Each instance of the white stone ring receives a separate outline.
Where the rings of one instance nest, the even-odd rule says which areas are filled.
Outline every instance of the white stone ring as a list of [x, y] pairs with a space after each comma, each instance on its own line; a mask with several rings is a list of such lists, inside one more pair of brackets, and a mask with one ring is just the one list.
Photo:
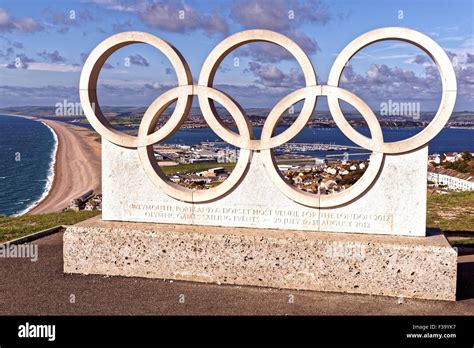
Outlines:
[[[338, 56], [329, 74], [328, 85], [317, 85], [316, 76], [310, 60], [301, 48], [288, 37], [269, 30], [249, 30], [240, 32], [225, 39], [214, 48], [205, 61], [197, 85], [192, 85], [192, 76], [188, 65], [180, 53], [166, 41], [150, 34], [139, 32], [125, 32], [108, 37], [94, 49], [85, 62], [80, 79], [80, 96], [85, 115], [93, 127], [102, 137], [119, 146], [137, 149], [145, 171], [152, 181], [171, 197], [186, 202], [200, 203], [216, 200], [226, 195], [243, 180], [247, 172], [253, 151], [261, 151], [266, 173], [282, 193], [300, 204], [312, 207], [328, 208], [343, 205], [359, 197], [370, 188], [382, 170], [385, 154], [394, 154], [408, 152], [424, 146], [442, 130], [453, 110], [456, 98], [456, 77], [448, 56], [438, 44], [425, 35], [407, 28], [389, 27], [370, 31], [353, 40]], [[344, 67], [351, 57], [369, 44], [384, 40], [401, 40], [414, 44], [424, 50], [434, 61], [440, 72], [443, 89], [441, 104], [433, 120], [423, 131], [408, 139], [395, 142], [384, 142], [380, 124], [372, 110], [356, 95], [338, 87]], [[335, 122], [344, 134], [357, 145], [372, 151], [370, 166], [359, 180], [347, 190], [331, 195], [317, 195], [297, 190], [283, 179], [276, 165], [272, 150], [294, 138], [306, 125], [314, 110], [318, 96], [327, 96], [330, 110]], [[220, 63], [233, 50], [247, 43], [264, 41], [276, 44], [288, 50], [301, 66], [305, 79], [305, 87], [291, 93], [279, 101], [271, 111], [264, 124], [260, 139], [254, 139], [252, 127], [243, 110], [231, 97], [212, 87], [214, 77]], [[147, 43], [157, 48], [169, 59], [177, 74], [178, 86], [158, 96], [147, 109], [140, 125], [138, 138], [115, 130], [103, 115], [98, 104], [96, 88], [100, 71], [107, 58], [118, 49], [133, 43]], [[239, 160], [231, 175], [222, 184], [207, 190], [191, 190], [171, 182], [161, 170], [154, 158], [153, 145], [166, 139], [176, 132], [187, 118], [194, 94], [198, 97], [203, 116], [208, 125], [223, 141], [240, 148]], [[371, 133], [371, 139], [356, 131], [345, 118], [339, 105], [339, 98], [355, 107], [365, 119]], [[280, 134], [273, 136], [278, 121], [291, 106], [304, 99], [304, 105], [292, 125]], [[215, 111], [214, 100], [228, 109], [237, 126], [238, 134], [225, 126]], [[177, 100], [176, 106], [169, 120], [159, 129], [155, 130], [158, 119], [164, 110]]]
[[377, 29], [366, 33], [358, 37], [346, 46], [336, 59], [331, 69], [328, 80], [328, 86], [338, 86], [344, 68], [352, 56], [365, 47], [376, 42], [388, 40], [399, 40], [414, 44], [428, 54], [437, 66], [442, 82], [442, 96], [440, 105], [435, 116], [428, 126], [419, 133], [410, 138], [401, 141], [378, 144], [374, 144], [371, 139], [366, 137], [353, 129], [345, 119], [337, 99], [331, 95], [328, 95], [328, 103], [331, 114], [335, 122], [341, 130], [351, 141], [364, 148], [389, 154], [404, 153], [418, 148], [426, 144], [440, 132], [447, 122], [454, 108], [456, 97], [457, 85], [454, 69], [446, 53], [437, 43], [427, 36], [417, 31], [399, 27], [388, 27]]
[[[299, 64], [303, 72], [306, 86], [317, 86], [316, 76], [310, 60], [301, 48], [293, 41], [287, 37], [278, 33], [267, 30], [247, 30], [235, 34], [227, 38], [220, 43], [213, 49], [204, 62], [199, 79], [199, 85], [204, 86], [212, 87], [213, 81], [219, 65], [226, 56], [233, 50], [245, 44], [253, 42], [266, 42], [276, 44], [290, 52]], [[236, 134], [223, 125], [216, 112], [212, 101], [203, 94], [199, 94], [199, 102], [202, 113], [206, 121], [212, 130], [223, 140], [237, 147], [253, 150], [259, 150], [273, 148], [285, 143], [292, 138], [302, 130], [310, 118], [315, 108], [317, 95], [313, 94], [307, 94], [305, 100], [302, 110], [291, 126], [286, 130], [273, 138], [271, 136], [267, 138], [264, 144], [257, 140], [249, 141]]]
[[[171, 45], [165, 41], [153, 35], [142, 32], [124, 32], [109, 37], [103, 41], [91, 52], [83, 66], [80, 79], [80, 97], [82, 106], [86, 117], [94, 129], [104, 138], [117, 145], [129, 148], [137, 148], [138, 138], [115, 130], [103, 114], [98, 103], [97, 92], [97, 81], [103, 65], [109, 56], [120, 48], [135, 43], [146, 43], [158, 49], [168, 58], [175, 69], [179, 85], [192, 85], [192, 76], [188, 65], [179, 52]], [[188, 98], [179, 98], [176, 106], [172, 115], [177, 115], [184, 120], [192, 105], [192, 97], [188, 95]], [[157, 142], [158, 135], [152, 135], [147, 138], [147, 144], [152, 144]]]
[[[138, 135], [138, 152], [143, 168], [151, 180], [164, 192], [171, 197], [182, 201], [198, 203], [213, 201], [230, 192], [237, 186], [245, 175], [251, 159], [252, 151], [247, 149], [241, 149], [237, 163], [229, 177], [223, 182], [216, 187], [205, 190], [192, 190], [171, 182], [161, 169], [157, 163], [154, 156], [153, 146], [146, 143], [149, 136], [154, 130], [158, 120], [163, 111], [177, 99], [195, 95], [199, 96], [203, 95], [216, 101], [227, 109], [235, 121], [240, 135], [245, 139], [251, 139], [252, 135], [250, 126], [238, 104], [224, 93], [215, 89], [203, 86], [187, 85], [189, 86], [178, 86], [164, 93], [155, 100], [146, 111], [139, 128]], [[153, 134], [158, 142], [165, 140], [180, 128], [180, 122], [183, 118], [181, 115], [173, 114], [166, 124]]]
[[[279, 190], [292, 200], [306, 206], [317, 208], [325, 208], [339, 206], [347, 203], [355, 199], [366, 192], [379, 174], [383, 166], [384, 158], [384, 154], [380, 152], [373, 152], [370, 158], [370, 164], [361, 178], [353, 185], [347, 189], [340, 192], [329, 195], [324, 195], [309, 193], [296, 188], [285, 180], [278, 169], [271, 149], [261, 150], [263, 163], [268, 175]], [[372, 138], [371, 139], [375, 145], [380, 147], [383, 143], [383, 134], [379, 123], [375, 115], [368, 105], [360, 98], [348, 91], [338, 87], [326, 86], [316, 86], [303, 88], [293, 92], [278, 102], [276, 106], [272, 109], [266, 121], [262, 131], [262, 142], [270, 138], [278, 121], [287, 109], [304, 98], [309, 94], [319, 96], [331, 96], [337, 100], [341, 99], [352, 105], [363, 117], [369, 127]]]

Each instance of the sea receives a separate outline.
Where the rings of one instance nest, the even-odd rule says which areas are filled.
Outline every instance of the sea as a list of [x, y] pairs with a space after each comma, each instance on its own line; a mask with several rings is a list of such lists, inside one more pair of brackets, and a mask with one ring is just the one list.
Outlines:
[[[57, 149], [57, 139], [54, 132], [44, 123], [14, 116], [0, 115], [0, 215], [21, 215], [31, 209], [46, 196], [51, 187], [54, 176], [54, 162]], [[474, 152], [474, 129], [460, 128], [444, 128], [429, 144], [429, 153], [460, 152], [466, 150]], [[356, 146], [337, 128], [305, 128], [292, 140], [293, 142], [334, 144], [350, 146]], [[211, 129], [181, 129], [164, 142], [194, 145], [204, 141], [216, 141], [220, 140]], [[384, 128], [383, 132], [385, 141], [397, 141], [411, 137], [420, 132], [422, 128]], [[368, 153], [368, 150], [350, 149], [334, 151], [308, 151], [300, 154], [318, 157], [334, 156], [336, 158], [344, 152], [348, 152], [351, 159], [365, 158], [369, 155], [356, 155], [360, 153]], [[369, 129], [360, 128], [356, 129], [365, 135], [370, 136]], [[277, 127], [276, 133], [282, 133], [286, 127]], [[261, 129], [255, 128], [255, 137], [259, 137]], [[67, 119], [64, 122], [72, 122], [75, 118]], [[84, 127], [90, 128], [88, 124]]]
[[54, 174], [54, 167], [57, 144], [57, 138], [52, 129], [44, 123], [13, 116], [0, 115], [0, 215], [21, 215], [33, 208], [36, 204], [46, 196], [52, 185]]

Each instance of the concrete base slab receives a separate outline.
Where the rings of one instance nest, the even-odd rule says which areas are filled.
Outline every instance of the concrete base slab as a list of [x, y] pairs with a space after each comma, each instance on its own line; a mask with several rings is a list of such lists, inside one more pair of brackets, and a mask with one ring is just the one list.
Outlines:
[[145, 223], [102, 221], [100, 216], [67, 228], [64, 237], [64, 273], [96, 274], [170, 279], [214, 283], [248, 285], [293, 289], [339, 292], [441, 300], [456, 300], [456, 286], [457, 255], [442, 234], [425, 237], [412, 237], [273, 230]]

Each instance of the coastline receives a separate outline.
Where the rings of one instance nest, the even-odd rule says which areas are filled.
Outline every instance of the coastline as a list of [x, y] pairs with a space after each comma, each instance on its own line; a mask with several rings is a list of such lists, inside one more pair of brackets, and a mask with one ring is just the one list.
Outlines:
[[54, 180], [55, 174], [56, 158], [58, 150], [59, 144], [58, 137], [56, 133], [53, 128], [43, 121], [38, 121], [43, 124], [49, 129], [53, 136], [54, 140], [54, 145], [53, 150], [51, 154], [50, 167], [49, 165], [47, 180], [46, 184], [45, 189], [41, 197], [36, 201], [31, 204], [23, 210], [14, 215], [16, 216], [20, 216], [28, 213], [42, 202], [49, 194], [52, 188]]
[[95, 194], [101, 193], [101, 150], [100, 137], [92, 131], [81, 127], [68, 124], [64, 122], [44, 119], [38, 117], [22, 115], [8, 115], [26, 118], [41, 122], [47, 126], [52, 131], [55, 136], [56, 142], [56, 148], [54, 156], [51, 163], [52, 173], [47, 175], [51, 178], [51, 183], [49, 189], [47, 184], [44, 194], [39, 200], [17, 215], [46, 213], [53, 212], [58, 212], [68, 207], [71, 200], [80, 196], [89, 190], [93, 190]]
[[101, 144], [96, 140], [100, 138], [90, 130], [58, 121], [46, 120], [40, 120], [52, 128], [58, 136], [58, 149], [54, 169], [54, 178], [51, 189], [44, 199], [32, 209], [27, 214], [33, 214], [53, 212], [61, 211], [69, 206], [71, 200], [80, 196], [89, 190], [93, 190], [95, 194], [101, 193]]

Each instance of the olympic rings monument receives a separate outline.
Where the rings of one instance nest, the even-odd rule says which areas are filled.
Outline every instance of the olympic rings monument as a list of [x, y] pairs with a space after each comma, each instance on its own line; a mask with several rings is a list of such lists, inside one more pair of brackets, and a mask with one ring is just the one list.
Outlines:
[[[426, 233], [426, 196], [428, 144], [446, 124], [454, 108], [457, 86], [454, 70], [448, 57], [441, 47], [425, 34], [406, 28], [386, 27], [367, 32], [349, 43], [336, 58], [326, 85], [319, 85], [311, 62], [303, 50], [286, 36], [267, 30], [246, 30], [228, 37], [214, 48], [205, 60], [196, 85], [184, 58], [171, 44], [153, 35], [141, 32], [123, 32], [107, 38], [92, 51], [84, 65], [80, 80], [80, 98], [86, 117], [102, 138], [102, 171], [103, 205], [102, 216], [69, 227], [64, 234], [64, 272], [71, 273], [119, 275], [308, 290], [355, 293], [443, 300], [456, 300], [457, 254], [441, 233]], [[375, 114], [361, 98], [338, 86], [344, 68], [350, 58], [367, 45], [384, 40], [399, 40], [416, 45], [432, 58], [440, 73], [442, 84], [442, 97], [439, 109], [429, 125], [413, 137], [398, 142], [386, 142]], [[327, 97], [330, 112], [337, 126], [354, 143], [372, 152], [368, 168], [356, 184], [341, 192], [328, 195], [304, 192], [290, 185], [279, 172], [272, 150], [291, 140], [305, 127], [316, 107], [317, 97]], [[111, 54], [120, 48], [133, 43], [146, 43], [158, 49], [169, 59], [177, 74], [178, 86], [157, 97], [144, 113], [136, 138], [114, 129], [101, 112], [96, 91], [98, 76], [103, 64]], [[279, 101], [267, 116], [259, 139], [255, 139], [252, 127], [241, 107], [231, 97], [213, 87], [213, 80], [220, 63], [233, 50], [249, 42], [271, 42], [288, 50], [300, 65], [304, 74], [305, 87], [296, 90]], [[235, 168], [222, 184], [206, 190], [192, 190], [171, 182], [154, 160], [153, 145], [164, 141], [180, 128], [188, 115], [194, 96], [198, 99], [202, 115], [209, 126], [224, 142], [241, 149]], [[339, 105], [339, 99], [347, 102], [360, 112], [370, 129], [370, 138], [363, 135], [346, 120]], [[304, 99], [304, 105], [291, 126], [277, 136], [273, 133], [280, 118], [292, 105]], [[214, 101], [225, 107], [235, 121], [237, 132], [227, 128], [216, 113]], [[174, 112], [162, 127], [155, 129], [162, 112], [176, 101]]]

